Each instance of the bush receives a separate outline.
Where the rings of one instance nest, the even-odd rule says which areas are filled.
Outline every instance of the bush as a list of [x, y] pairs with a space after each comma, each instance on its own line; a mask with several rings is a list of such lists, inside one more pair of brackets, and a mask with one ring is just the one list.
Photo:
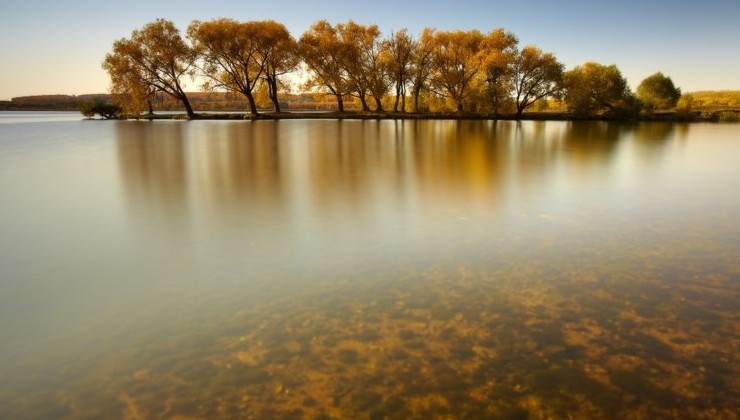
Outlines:
[[681, 96], [681, 90], [673, 85], [673, 81], [659, 72], [644, 79], [637, 88], [637, 97], [644, 103], [644, 108], [650, 112], [661, 109], [663, 110], [675, 107]]
[[740, 114], [739, 112], [731, 111], [723, 111], [718, 113], [717, 117], [717, 121], [720, 122], [740, 122]]
[[97, 115], [105, 119], [112, 119], [120, 117], [122, 111], [119, 106], [112, 104], [97, 101], [93, 102], [84, 102], [80, 104], [78, 108], [84, 117], [89, 118], [93, 118]]

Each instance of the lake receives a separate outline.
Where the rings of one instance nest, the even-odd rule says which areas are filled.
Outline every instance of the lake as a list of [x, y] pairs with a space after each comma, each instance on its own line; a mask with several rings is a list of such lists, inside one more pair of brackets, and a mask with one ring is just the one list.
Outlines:
[[84, 121], [75, 113], [4, 113], [0, 120], [0, 418], [532, 418], [737, 418], [740, 392], [740, 125], [590, 122], [285, 120], [279, 121]]

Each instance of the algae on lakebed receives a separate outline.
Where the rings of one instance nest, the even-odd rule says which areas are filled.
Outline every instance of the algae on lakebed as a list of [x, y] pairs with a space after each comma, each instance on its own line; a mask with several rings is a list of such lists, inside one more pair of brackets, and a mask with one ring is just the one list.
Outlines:
[[[691, 282], [675, 282], [671, 293], [652, 300], [638, 288], [623, 287], [613, 273], [592, 270], [564, 274], [557, 282], [540, 282], [534, 267], [524, 271], [475, 272], [463, 267], [454, 272], [429, 271], [408, 273], [403, 282], [378, 279], [351, 283], [327, 283], [334, 293], [307, 292], [246, 309], [229, 320], [229, 329], [240, 333], [200, 345], [206, 349], [174, 348], [159, 359], [143, 360], [140, 366], [121, 364], [100, 375], [102, 392], [90, 392], [89, 383], [69, 384], [66, 394], [56, 396], [57, 410], [73, 417], [90, 417], [112, 410], [135, 416], [329, 418], [438, 418], [442, 417], [537, 418], [673, 417], [677, 411], [692, 418], [734, 418], [740, 384], [739, 356], [724, 337], [738, 335], [737, 312], [712, 310]], [[679, 308], [683, 292], [691, 292], [692, 304], [714, 314], [687, 321]], [[714, 281], [712, 292], [737, 293], [729, 278]], [[653, 314], [634, 308], [653, 304]], [[588, 287], [590, 282], [600, 282], [600, 288]]]

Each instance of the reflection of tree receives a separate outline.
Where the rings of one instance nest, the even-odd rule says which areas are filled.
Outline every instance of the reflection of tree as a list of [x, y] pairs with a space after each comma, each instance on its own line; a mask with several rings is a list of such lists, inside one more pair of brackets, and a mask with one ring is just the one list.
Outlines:
[[633, 126], [623, 124], [599, 121], [575, 121], [567, 123], [563, 138], [564, 145], [576, 159], [589, 161], [592, 160], [609, 160], [613, 155], [620, 140], [626, 132], [632, 130]]
[[508, 128], [501, 128], [495, 122], [479, 121], [346, 121], [337, 122], [318, 121], [309, 129], [309, 175], [312, 201], [325, 211], [363, 215], [380, 205], [408, 203], [409, 195], [417, 195], [425, 202], [418, 204], [432, 208], [440, 206], [447, 200], [471, 201], [486, 206], [493, 202], [502, 178], [499, 172], [505, 169], [500, 159], [502, 147], [506, 147], [506, 141], [498, 142], [496, 136], [506, 135]]
[[181, 214], [186, 210], [187, 190], [187, 176], [186, 149], [183, 139], [183, 126], [178, 123], [155, 124], [143, 122], [118, 122], [116, 128], [118, 159], [122, 182], [130, 200], [136, 204], [139, 209], [151, 206], [166, 216], [173, 217]]
[[479, 121], [416, 121], [414, 129], [414, 170], [418, 195], [424, 200], [423, 205], [427, 207], [440, 206], [456, 207], [455, 202], [460, 201], [475, 205], [476, 211], [485, 212], [489, 210], [490, 206], [499, 202], [496, 198], [501, 187], [502, 173], [508, 169], [502, 160], [507, 143], [503, 138], [507, 135], [507, 128], [502, 128], [497, 122]]
[[208, 135], [208, 143], [202, 145], [205, 149], [202, 155], [206, 157], [202, 162], [205, 167], [201, 175], [204, 182], [205, 193], [209, 198], [208, 203], [216, 205], [215, 212], [223, 214], [226, 209], [247, 206], [252, 208], [263, 207], [271, 208], [282, 191], [280, 145], [277, 129], [279, 122], [273, 121], [261, 121], [245, 123], [232, 123], [210, 122], [207, 129]]
[[659, 161], [660, 157], [664, 154], [665, 145], [669, 144], [672, 139], [676, 138], [676, 123], [662, 122], [640, 122], [635, 128], [633, 135], [633, 140], [639, 152], [636, 157], [649, 163], [641, 166], [644, 168], [654, 168]]
[[623, 141], [630, 139], [637, 145], [654, 150], [654, 146], [660, 146], [673, 137], [676, 124], [671, 123], [651, 122], [632, 124], [597, 121], [574, 121], [567, 124], [567, 129], [563, 137], [564, 144], [568, 149], [571, 155], [581, 161], [590, 161], [595, 160], [606, 161], [611, 159], [616, 155], [617, 147]]
[[[273, 207], [281, 191], [281, 169], [280, 142], [277, 126], [281, 123], [273, 121], [247, 123], [201, 122], [196, 126], [190, 125], [186, 127], [178, 123], [143, 123], [125, 122], [117, 125], [119, 160], [123, 181], [129, 196], [139, 204], [155, 207], [157, 211], [174, 215], [184, 210], [187, 202], [187, 195], [195, 193], [195, 186], [201, 193], [198, 205], [223, 217], [227, 214], [239, 213], [239, 209], [249, 205], [252, 210], [261, 207]], [[187, 164], [193, 157], [197, 157], [192, 167]]]
[[318, 120], [310, 121], [199, 122], [185, 126], [178, 123], [117, 123], [119, 159], [124, 184], [132, 199], [170, 217], [186, 211], [189, 195], [195, 194], [197, 207], [203, 209], [210, 220], [232, 228], [260, 222], [266, 217], [285, 228], [296, 222], [305, 224], [306, 216], [320, 220], [323, 229], [395, 212], [414, 217], [416, 211], [463, 212], [460, 217], [488, 214], [492, 209], [510, 205], [512, 200], [536, 200], [541, 193], [549, 194], [558, 182], [598, 181], [620, 150], [636, 150], [616, 147], [627, 138], [637, 145], [661, 143], [672, 136], [673, 124], [648, 124], [630, 125], [600, 122], [426, 121]]
[[310, 186], [314, 203], [326, 210], [341, 210], [328, 206], [340, 204], [350, 207], [347, 211], [359, 214], [371, 206], [372, 182], [372, 170], [373, 162], [379, 159], [377, 155], [382, 142], [371, 129], [380, 122], [370, 121], [350, 121], [318, 122], [309, 129], [308, 138], [310, 144], [308, 162]]
[[644, 122], [636, 125], [634, 133], [634, 140], [646, 144], [652, 144], [656, 145], [661, 144], [674, 137], [674, 133], [677, 124], [670, 122]]

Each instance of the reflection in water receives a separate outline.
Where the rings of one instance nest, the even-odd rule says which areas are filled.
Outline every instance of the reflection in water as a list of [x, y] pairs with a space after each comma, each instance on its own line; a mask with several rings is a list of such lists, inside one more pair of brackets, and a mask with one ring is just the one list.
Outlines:
[[173, 124], [169, 126], [153, 125], [142, 122], [128, 122], [116, 126], [116, 135], [121, 141], [117, 141], [119, 162], [126, 175], [124, 179], [128, 199], [136, 206], [141, 206], [143, 215], [158, 214], [163, 222], [179, 218], [188, 212], [187, 176], [188, 172], [186, 148], [183, 137], [183, 127], [179, 124]]
[[[67, 365], [63, 379], [25, 385], [22, 397], [11, 386], [0, 393], [1, 417], [362, 418], [733, 418], [740, 399], [739, 319], [740, 225], [736, 219], [740, 201], [723, 177], [736, 175], [734, 131], [703, 125], [463, 121], [283, 121], [114, 123], [118, 181], [126, 211], [121, 222], [142, 252], [127, 254], [136, 280], [124, 296], [148, 314], [120, 336], [91, 333], [77, 337], [84, 346], [107, 340], [111, 354]], [[145, 301], [135, 293], [153, 295]]]

